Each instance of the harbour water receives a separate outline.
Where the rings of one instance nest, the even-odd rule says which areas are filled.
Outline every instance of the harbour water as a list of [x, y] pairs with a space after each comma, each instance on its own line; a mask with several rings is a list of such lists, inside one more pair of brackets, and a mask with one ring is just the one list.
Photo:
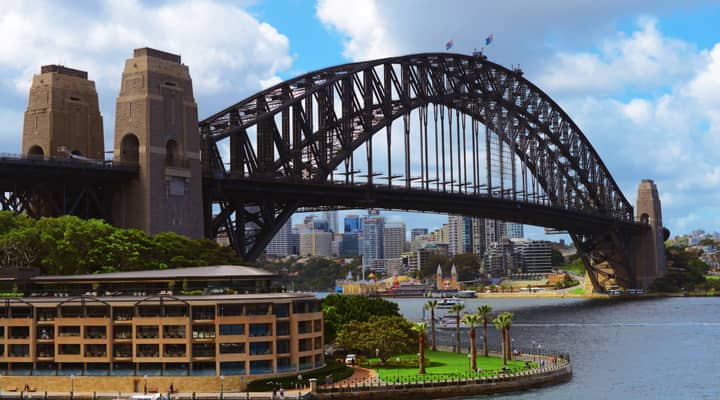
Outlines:
[[[495, 396], [499, 398], [530, 399], [718, 399], [720, 395], [720, 298], [662, 298], [621, 300], [539, 299], [465, 299], [466, 311], [473, 311], [481, 304], [489, 304], [495, 312], [508, 311], [515, 313], [515, 322], [511, 330], [514, 347], [526, 348], [532, 346], [571, 353], [574, 375], [572, 381], [566, 384], [519, 393]], [[402, 313], [410, 320], [422, 320], [424, 299], [396, 299]], [[494, 326], [489, 326], [489, 341], [499, 346], [499, 338]], [[468, 336], [466, 329], [461, 335], [463, 346], [467, 347]], [[452, 329], [441, 333], [446, 341], [454, 333]]]

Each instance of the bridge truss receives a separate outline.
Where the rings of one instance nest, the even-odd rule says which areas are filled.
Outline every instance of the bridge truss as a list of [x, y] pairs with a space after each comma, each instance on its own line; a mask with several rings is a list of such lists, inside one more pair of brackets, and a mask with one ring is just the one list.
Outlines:
[[[479, 56], [433, 52], [337, 66], [305, 74], [262, 91], [202, 121], [206, 234], [211, 238], [224, 231], [239, 254], [251, 260], [257, 257], [285, 222], [299, 207], [394, 208], [488, 217], [570, 230], [578, 246], [598, 256], [601, 244], [619, 240], [616, 234], [637, 229], [632, 208], [585, 135], [558, 105], [517, 70], [508, 69]], [[612, 251], [601, 257], [616, 257], [622, 252]]]

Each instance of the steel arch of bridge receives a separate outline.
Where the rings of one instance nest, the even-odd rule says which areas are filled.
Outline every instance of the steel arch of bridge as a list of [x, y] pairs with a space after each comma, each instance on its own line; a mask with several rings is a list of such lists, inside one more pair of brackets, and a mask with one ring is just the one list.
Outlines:
[[[207, 234], [211, 237], [224, 230], [238, 253], [248, 258], [256, 258], [294, 211], [303, 206], [358, 206], [363, 202], [339, 202], [359, 186], [371, 190], [369, 204], [393, 206], [390, 200], [376, 202], [374, 197], [389, 199], [396, 193], [410, 200], [427, 198], [430, 203], [452, 198], [451, 204], [463, 205], [463, 213], [472, 214], [472, 204], [498, 208], [529, 207], [521, 222], [574, 229], [577, 234], [603, 221], [605, 230], [634, 225], [634, 210], [581, 130], [549, 96], [522, 76], [522, 71], [508, 69], [479, 56], [443, 53], [429, 53], [348, 64], [315, 71], [281, 83], [252, 96], [200, 122], [203, 141]], [[387, 167], [381, 179], [374, 164], [373, 138], [384, 130]], [[393, 140], [397, 146], [397, 124], [402, 124], [399, 140], [403, 148], [402, 167], [393, 171]], [[580, 222], [575, 225], [536, 220], [531, 216], [544, 214], [559, 220], [568, 215]], [[411, 112], [417, 113], [419, 130], [412, 128]], [[407, 203], [406, 209], [431, 210], [432, 206], [416, 207]], [[220, 155], [229, 147], [229, 163]], [[356, 166], [363, 162], [362, 178]], [[434, 126], [434, 143], [428, 128]], [[214, 216], [213, 205], [220, 207]]]

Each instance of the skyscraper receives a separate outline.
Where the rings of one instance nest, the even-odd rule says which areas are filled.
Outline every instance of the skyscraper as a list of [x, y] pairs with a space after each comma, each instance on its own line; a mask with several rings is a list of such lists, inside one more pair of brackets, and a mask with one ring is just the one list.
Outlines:
[[379, 216], [373, 216], [365, 219], [363, 223], [363, 230], [362, 234], [363, 240], [363, 266], [370, 266], [375, 260], [384, 258], [383, 242], [384, 228], [384, 219]]
[[326, 211], [322, 213], [323, 217], [328, 223], [328, 228], [330, 232], [336, 233], [340, 233], [342, 232], [338, 230], [338, 211], [333, 210], [331, 211]]
[[346, 215], [344, 219], [344, 233], [357, 233], [361, 232], [362, 228], [362, 218], [357, 215]]
[[384, 253], [383, 258], [388, 259], [395, 259], [401, 257], [404, 249], [406, 229], [405, 224], [401, 222], [387, 222], [384, 227], [383, 240], [383, 249]]
[[450, 215], [448, 225], [448, 239], [450, 255], [469, 253], [473, 251], [473, 232], [472, 227], [473, 219], [470, 217]]
[[411, 243], [415, 241], [418, 236], [428, 234], [428, 229], [426, 228], [413, 228], [411, 231]]
[[270, 255], [282, 257], [289, 255], [291, 250], [290, 242], [291, 238], [292, 222], [291, 217], [280, 229], [267, 246], [266, 253]]
[[506, 234], [508, 239], [518, 239], [524, 237], [524, 233], [523, 224], [516, 223], [512, 222], [506, 222], [506, 228], [505, 226]]

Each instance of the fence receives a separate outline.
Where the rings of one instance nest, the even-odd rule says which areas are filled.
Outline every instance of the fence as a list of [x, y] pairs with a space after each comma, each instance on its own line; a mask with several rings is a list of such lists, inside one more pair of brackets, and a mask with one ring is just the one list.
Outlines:
[[[546, 365], [532, 368], [506, 368], [502, 370], [471, 372], [448, 374], [402, 377], [398, 377], [395, 382], [383, 381], [378, 378], [361, 380], [347, 380], [342, 383], [321, 386], [317, 387], [317, 393], [326, 394], [373, 391], [420, 389], [424, 388], [462, 386], [472, 384], [476, 385], [495, 384], [501, 382], [509, 382], [525, 380], [530, 377], [546, 375], [569, 368], [570, 362], [568, 354], [558, 352], [544, 351], [540, 354], [522, 353], [517, 356], [520, 360], [539, 359], [546, 360]], [[446, 346], [438, 345], [438, 348]]]

